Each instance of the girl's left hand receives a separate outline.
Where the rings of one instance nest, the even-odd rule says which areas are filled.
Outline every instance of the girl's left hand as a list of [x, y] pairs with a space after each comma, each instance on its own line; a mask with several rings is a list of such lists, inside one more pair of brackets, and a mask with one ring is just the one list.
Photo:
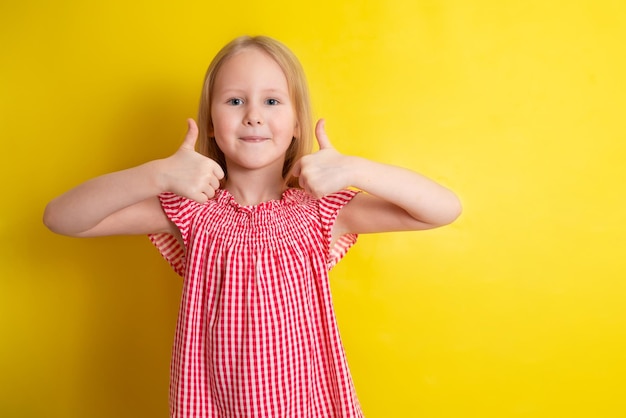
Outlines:
[[296, 162], [293, 168], [293, 175], [299, 178], [299, 184], [306, 192], [318, 198], [335, 192], [350, 186], [350, 157], [339, 153], [332, 145], [325, 132], [324, 125], [325, 121], [321, 118], [316, 125], [315, 132], [319, 147], [319, 151], [306, 155]]

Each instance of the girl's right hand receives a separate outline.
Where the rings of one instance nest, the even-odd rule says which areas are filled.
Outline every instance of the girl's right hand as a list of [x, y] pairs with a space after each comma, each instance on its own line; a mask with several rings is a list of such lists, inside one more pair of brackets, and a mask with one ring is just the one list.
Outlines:
[[198, 202], [203, 203], [214, 196], [220, 185], [220, 180], [224, 178], [224, 172], [217, 162], [195, 151], [195, 146], [198, 136], [198, 128], [194, 119], [188, 119], [188, 131], [180, 148], [171, 156], [160, 161], [160, 175], [159, 179], [162, 190], [171, 192]]

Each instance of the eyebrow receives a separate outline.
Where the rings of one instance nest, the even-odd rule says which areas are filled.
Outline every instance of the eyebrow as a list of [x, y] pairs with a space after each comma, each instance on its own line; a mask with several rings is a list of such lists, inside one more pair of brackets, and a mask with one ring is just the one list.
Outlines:
[[[269, 88], [267, 89], [263, 89], [260, 91], [264, 94], [288, 94], [290, 93], [286, 90], [279, 89], [273, 88]], [[227, 88], [220, 91], [219, 92], [223, 94], [242, 93], [246, 91], [246, 89], [238, 88], [237, 88]]]

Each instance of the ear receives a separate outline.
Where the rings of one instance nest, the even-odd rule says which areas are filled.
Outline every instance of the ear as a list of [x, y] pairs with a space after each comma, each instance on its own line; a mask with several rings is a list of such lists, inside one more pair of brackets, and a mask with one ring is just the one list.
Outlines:
[[210, 117], [205, 121], [206, 131], [206, 136], [209, 137], [214, 137], [215, 135], [215, 129], [212, 117]]
[[301, 138], [300, 125], [297, 119], [294, 125], [294, 129], [293, 133], [292, 138]]

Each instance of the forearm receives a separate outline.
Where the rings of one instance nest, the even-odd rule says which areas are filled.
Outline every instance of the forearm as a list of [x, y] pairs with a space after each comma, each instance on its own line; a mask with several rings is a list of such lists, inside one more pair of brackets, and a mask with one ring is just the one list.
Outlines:
[[419, 221], [435, 226], [444, 225], [454, 221], [461, 213], [461, 204], [455, 193], [434, 181], [420, 174], [404, 168], [376, 162], [358, 157], [349, 157], [348, 171], [350, 177], [349, 184], [368, 193], [391, 203], [405, 210], [410, 216]]
[[157, 160], [142, 165], [97, 177], [81, 184], [56, 198], [48, 204], [44, 213], [44, 222], [52, 231], [66, 235], [75, 235], [94, 227], [108, 216], [136, 203], [157, 195], [163, 191], [159, 185], [158, 177]]

